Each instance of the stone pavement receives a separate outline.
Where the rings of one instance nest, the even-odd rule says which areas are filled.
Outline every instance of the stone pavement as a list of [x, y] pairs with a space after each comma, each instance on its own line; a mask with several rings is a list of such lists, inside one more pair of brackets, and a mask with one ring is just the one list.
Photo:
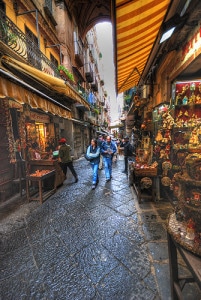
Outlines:
[[[82, 158], [74, 162], [80, 180], [76, 185], [69, 170], [68, 178], [55, 194], [50, 197], [41, 206], [37, 201], [28, 203], [20, 201], [17, 208], [6, 216], [8, 209], [1, 210], [0, 219], [0, 299], [5, 300], [31, 299], [48, 300], [85, 300], [132, 300], [171, 299], [170, 292], [168, 257], [166, 235], [166, 220], [168, 215], [173, 209], [168, 201], [138, 203], [133, 189], [129, 186], [126, 175], [121, 173], [123, 166], [123, 160], [119, 159], [113, 166], [113, 179], [106, 184], [104, 170], [100, 170], [100, 182], [95, 190], [91, 190], [91, 173], [90, 164]], [[199, 299], [186, 292], [186, 299]]]

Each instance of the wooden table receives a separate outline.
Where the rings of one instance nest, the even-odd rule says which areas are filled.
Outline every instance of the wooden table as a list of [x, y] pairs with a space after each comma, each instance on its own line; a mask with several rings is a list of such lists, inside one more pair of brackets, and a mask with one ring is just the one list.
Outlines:
[[58, 161], [59, 160], [30, 160], [28, 163], [29, 169], [29, 173], [33, 173], [38, 170], [40, 170], [40, 171], [45, 169], [46, 170], [55, 170], [56, 174], [55, 173], [56, 179], [56, 187], [58, 187], [62, 185], [65, 179], [64, 173], [63, 172]]
[[[184, 289], [185, 284], [192, 282], [196, 282], [201, 290], [201, 257], [195, 255], [191, 252], [186, 250], [181, 246], [177, 243], [175, 241], [171, 234], [169, 232], [167, 233], [168, 243], [169, 260], [170, 274], [170, 279], [171, 287], [172, 299], [175, 300], [182, 300], [183, 298], [182, 293], [183, 287]], [[179, 276], [178, 267], [178, 252], [181, 255], [187, 267], [191, 273], [192, 276]]]
[[[27, 200], [29, 201], [34, 200], [38, 200], [42, 204], [44, 200], [51, 196], [56, 190], [56, 189], [55, 170], [53, 170], [42, 176], [32, 176], [30, 175], [26, 176], [26, 186]], [[53, 186], [52, 186], [47, 190], [44, 189], [44, 181], [52, 177], [53, 177]], [[38, 191], [34, 193], [35, 194], [31, 196], [30, 188], [32, 187], [32, 183], [35, 182], [38, 186]]]

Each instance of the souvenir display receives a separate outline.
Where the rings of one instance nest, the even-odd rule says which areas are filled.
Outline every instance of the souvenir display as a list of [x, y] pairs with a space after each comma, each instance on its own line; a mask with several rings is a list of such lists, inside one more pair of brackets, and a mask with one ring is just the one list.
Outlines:
[[[200, 100], [201, 90], [201, 80], [198, 81], [190, 82], [183, 82], [176, 83], [175, 112], [175, 118], [172, 133], [172, 152], [171, 156], [172, 160], [172, 172], [173, 176], [171, 182], [171, 188], [173, 192], [174, 199], [176, 200], [175, 213], [170, 216], [168, 224], [168, 229], [179, 244], [191, 251], [201, 256], [201, 104]], [[167, 170], [167, 165], [163, 163], [163, 171]]]

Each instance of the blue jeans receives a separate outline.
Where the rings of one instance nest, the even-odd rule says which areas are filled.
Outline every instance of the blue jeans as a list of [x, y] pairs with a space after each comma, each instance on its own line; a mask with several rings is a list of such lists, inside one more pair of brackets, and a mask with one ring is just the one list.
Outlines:
[[106, 179], [110, 179], [112, 175], [112, 158], [110, 157], [103, 157], [104, 164], [105, 168], [105, 173]]
[[97, 164], [91, 163], [91, 167], [93, 172], [92, 177], [92, 182], [93, 186], [95, 184], [97, 184], [98, 180], [98, 171], [99, 163]]

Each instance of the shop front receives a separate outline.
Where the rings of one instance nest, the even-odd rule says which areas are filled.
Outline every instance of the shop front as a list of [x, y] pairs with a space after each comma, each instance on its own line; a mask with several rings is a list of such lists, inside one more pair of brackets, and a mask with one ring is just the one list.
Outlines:
[[192, 252], [197, 255], [201, 256], [201, 238], [200, 234], [201, 230], [201, 74], [200, 70], [201, 60], [201, 28], [199, 24], [188, 38], [179, 51], [168, 54], [168, 59], [166, 59], [157, 76], [165, 79], [160, 83], [161, 91], [161, 95], [165, 95], [167, 102], [158, 104], [153, 110], [154, 124], [155, 131], [154, 136], [154, 154], [159, 165], [158, 172], [160, 176], [160, 180], [161, 190], [165, 191], [165, 195], [172, 203], [175, 209], [174, 213], [170, 215], [167, 228], [169, 233], [176, 244]]
[[56, 105], [56, 101], [51, 101], [42, 96], [32, 92], [31, 87], [28, 89], [23, 88], [23, 81], [19, 86], [17, 82], [12, 82], [3, 76], [0, 82], [0, 102], [1, 120], [0, 124], [1, 140], [0, 147], [1, 159], [0, 172], [1, 176], [0, 185], [0, 201], [4, 202], [15, 195], [20, 193], [20, 196], [26, 196], [26, 177], [36, 170], [41, 170], [50, 171], [55, 170], [55, 185], [56, 187], [62, 184], [64, 179], [61, 169], [57, 160], [54, 156], [54, 152], [58, 146], [59, 130], [59, 120], [57, 125], [54, 121], [56, 115], [58, 116], [58, 120], [62, 119], [71, 119], [71, 111], [66, 107]]

